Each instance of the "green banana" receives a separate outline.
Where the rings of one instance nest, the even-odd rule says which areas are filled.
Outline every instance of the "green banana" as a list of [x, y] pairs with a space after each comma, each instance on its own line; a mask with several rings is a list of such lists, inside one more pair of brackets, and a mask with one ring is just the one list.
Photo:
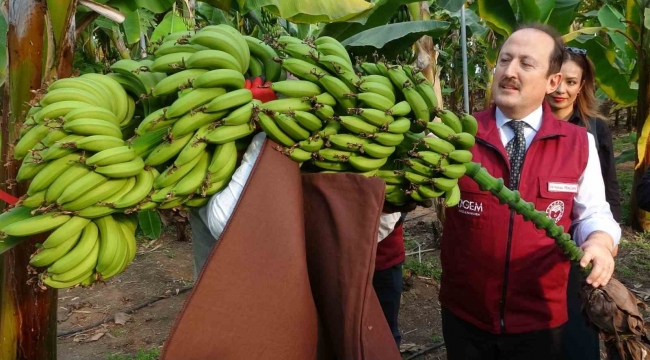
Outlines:
[[470, 149], [474, 146], [475, 142], [475, 137], [468, 133], [463, 132], [456, 134], [448, 136], [449, 141], [453, 143], [458, 149], [466, 150]]
[[265, 72], [265, 77], [267, 81], [275, 82], [279, 79], [281, 66], [273, 60], [278, 56], [274, 49], [262, 41], [250, 36], [243, 36], [250, 50], [250, 53], [260, 60], [263, 64]]
[[68, 132], [80, 135], [102, 135], [111, 136], [122, 139], [122, 132], [118, 126], [112, 123], [102, 120], [82, 118], [65, 123], [63, 129]]
[[478, 123], [476, 119], [471, 115], [466, 113], [462, 113], [460, 119], [462, 126], [462, 131], [468, 133], [473, 136], [477, 136], [476, 135], [478, 131]]
[[154, 189], [161, 189], [172, 185], [177, 183], [181, 179], [185, 176], [195, 167], [202, 157], [197, 157], [190, 162], [182, 166], [172, 166], [168, 168], [158, 176], [154, 182]]
[[340, 105], [345, 108], [356, 108], [356, 100], [352, 97], [346, 95], [354, 92], [343, 81], [338, 78], [330, 75], [326, 75], [321, 77], [319, 81], [322, 86], [326, 89], [326, 91], [336, 98]]
[[136, 181], [135, 185], [130, 192], [126, 194], [111, 204], [116, 208], [127, 208], [135, 205], [142, 201], [151, 191], [155, 178], [154, 172], [152, 170], [144, 169], [136, 176]]
[[174, 161], [174, 165], [180, 166], [185, 164], [189, 162], [197, 156], [200, 156], [201, 154], [207, 146], [207, 142], [205, 141], [205, 137], [212, 129], [210, 124], [203, 126], [197, 131], [189, 142], [185, 146], [178, 155]]
[[40, 191], [47, 189], [53, 182], [70, 168], [74, 162], [79, 162], [81, 155], [76, 153], [75, 154], [71, 154], [50, 162], [34, 177], [26, 193], [31, 196]]
[[449, 158], [450, 159], [457, 163], [464, 164], [462, 163], [467, 163], [472, 161], [473, 156], [471, 152], [467, 150], [453, 150], [455, 151], [450, 152], [448, 156]]
[[320, 79], [324, 76], [328, 74], [325, 70], [316, 65], [300, 59], [295, 58], [291, 58], [283, 59], [276, 58], [276, 61], [280, 61], [283, 69], [299, 78], [299, 79], [311, 81], [315, 83], [318, 83]]
[[381, 127], [391, 123], [395, 120], [391, 115], [388, 115], [383, 111], [372, 108], [354, 108], [352, 109], [348, 109], [348, 113], [360, 115], [366, 122], [377, 127]]
[[2, 233], [5, 235], [23, 237], [37, 234], [53, 230], [67, 222], [72, 217], [68, 215], [50, 212], [32, 217], [12, 223], [2, 228]]
[[444, 205], [448, 207], [452, 207], [457, 205], [460, 201], [461, 193], [459, 188], [456, 184], [453, 188], [445, 192], [445, 200]]
[[379, 132], [379, 128], [373, 125], [368, 123], [359, 117], [351, 116], [340, 116], [338, 119], [345, 128], [352, 132], [356, 134], [373, 134]]
[[378, 94], [383, 96], [389, 99], [394, 104], [396, 100], [395, 94], [393, 90], [382, 83], [376, 82], [363, 82], [356, 86], [363, 92], [370, 92]]
[[462, 132], [462, 125], [460, 119], [451, 111], [442, 109], [436, 111], [435, 114], [441, 119], [442, 123], [453, 129], [454, 133], [458, 133]]
[[[242, 66], [237, 59], [226, 51], [217, 50], [211, 49], [213, 50], [204, 50], [196, 52], [185, 61], [186, 67], [189, 69], [202, 69], [207, 70], [228, 69], [237, 71], [240, 73], [244, 73], [242, 70]], [[248, 64], [246, 64], [247, 68]]]
[[47, 120], [56, 120], [60, 118], [58, 117], [63, 117], [72, 111], [81, 108], [94, 108], [95, 106], [84, 102], [78, 101], [62, 101], [60, 102], [54, 103], [44, 107], [37, 113], [33, 115], [34, 121], [37, 124], [41, 124]]
[[255, 130], [255, 126], [250, 123], [246, 123], [241, 125], [224, 126], [220, 126], [209, 132], [205, 137], [206, 141], [213, 144], [222, 144], [228, 142], [234, 141], [252, 134]]
[[292, 118], [283, 114], [277, 113], [274, 114], [269, 112], [267, 115], [271, 116], [281, 130], [288, 135], [296, 142], [306, 140], [310, 137], [310, 133], [306, 130], [300, 126], [298, 122]]
[[69, 186], [79, 179], [83, 177], [91, 171], [88, 167], [84, 166], [83, 164], [77, 163], [68, 168], [67, 170], [58, 177], [47, 187], [46, 192], [45, 200], [47, 204], [53, 204], [63, 193]]
[[[214, 99], [223, 96], [227, 91], [223, 88], [199, 88], [194, 89], [184, 96], [174, 101], [165, 114], [166, 119], [170, 119], [182, 116], [189, 112], [194, 112], [199, 107], [208, 103]], [[247, 90], [246, 88], [241, 90]]]
[[388, 98], [382, 95], [376, 93], [370, 92], [363, 92], [354, 95], [361, 103], [368, 107], [386, 112], [390, 110], [395, 104]]
[[229, 123], [228, 118], [223, 119], [223, 123], [230, 125], [240, 125], [246, 122], [239, 123], [235, 123], [235, 120], [239, 121], [243, 118], [233, 115], [240, 109], [237, 109], [230, 113], [230, 114], [226, 111], [210, 113], [201, 111], [193, 113], [189, 113], [182, 116], [179, 120], [175, 122], [171, 129], [171, 134], [174, 139], [183, 137], [197, 130], [203, 126], [217, 121], [223, 118], [227, 115], [232, 118], [232, 123]]
[[285, 113], [291, 111], [309, 111], [312, 107], [310, 102], [297, 98], [284, 98], [280, 99], [272, 100], [259, 105], [260, 109], [272, 110], [272, 111], [280, 113]]
[[48, 248], [44, 249], [37, 253], [31, 258], [29, 262], [31, 266], [38, 267], [45, 267], [50, 265], [54, 263], [60, 259], [64, 256], [76, 245], [80, 235], [80, 233], [76, 233], [57, 246], [52, 248]]
[[119, 125], [120, 121], [112, 111], [105, 108], [99, 107], [85, 107], [81, 108], [72, 110], [66, 114], [63, 118], [63, 123], [68, 122], [79, 119], [85, 118], [89, 118], [107, 121], [116, 125]]
[[257, 122], [268, 137], [277, 143], [288, 147], [293, 145], [295, 143], [293, 139], [278, 127], [278, 126], [273, 119], [261, 111], [257, 116]]
[[125, 142], [120, 138], [112, 136], [104, 135], [93, 135], [71, 142], [70, 144], [78, 149], [95, 152], [99, 152], [117, 147], [125, 146]]
[[102, 166], [111, 165], [124, 162], [133, 160], [137, 155], [132, 147], [127, 146], [123, 146], [106, 150], [99, 152], [85, 160], [85, 164], [91, 166], [95, 165], [98, 166]]
[[94, 220], [94, 221], [98, 228], [99, 232], [99, 250], [97, 260], [96, 271], [100, 273], [104, 271], [110, 266], [114, 259], [120, 245], [119, 243], [121, 239], [121, 232], [119, 226], [112, 216], [108, 215]]
[[210, 152], [204, 151], [200, 156], [199, 162], [195, 165], [193, 169], [189, 172], [176, 184], [172, 190], [175, 196], [185, 196], [194, 193], [202, 184], [205, 178], [211, 158]]
[[450, 164], [446, 166], [440, 166], [437, 170], [445, 176], [445, 177], [452, 178], [456, 179], [461, 177], [465, 174], [466, 170], [466, 169], [465, 165], [461, 164]]
[[72, 234], [76, 234], [81, 233], [84, 228], [90, 223], [90, 220], [78, 216], [74, 216], [60, 226], [54, 231], [49, 235], [43, 243], [43, 247], [47, 249], [56, 247], [68, 239]]
[[93, 171], [91, 171], [82, 177], [78, 179], [68, 186], [59, 197], [57, 200], [57, 204], [62, 204], [67, 203], [73, 201], [77, 199], [92, 189], [108, 181], [108, 178], [104, 176]]
[[432, 133], [438, 137], [443, 139], [447, 139], [451, 136], [456, 134], [455, 130], [448, 126], [443, 123], [433, 121], [435, 122], [430, 122], [426, 124], [427, 129], [429, 129]]
[[66, 203], [61, 206], [62, 209], [68, 211], [79, 211], [84, 209], [108, 198], [121, 190], [128, 180], [127, 178], [121, 178], [119, 179], [111, 179], [95, 188], [87, 192], [76, 200]]
[[451, 152], [455, 150], [454, 145], [447, 141], [439, 138], [433, 137], [428, 137], [428, 136], [421, 139], [421, 141], [425, 143], [425, 146], [438, 153], [443, 155]]
[[409, 105], [408, 101], [404, 100], [396, 104], [390, 108], [387, 112], [387, 114], [392, 115], [396, 117], [399, 117], [408, 115], [411, 111], [412, 110], [410, 105]]
[[39, 124], [34, 127], [25, 134], [18, 142], [14, 147], [14, 158], [18, 160], [23, 159], [34, 146], [40, 142], [47, 136], [50, 131], [50, 127], [45, 124]]
[[70, 270], [78, 265], [90, 254], [92, 249], [94, 248], [98, 241], [99, 230], [97, 229], [97, 225], [89, 220], [88, 222], [81, 232], [81, 237], [78, 242], [72, 250], [48, 267], [46, 272], [54, 274], [60, 274]]
[[139, 156], [130, 161], [116, 164], [96, 167], [95, 172], [96, 172], [110, 178], [126, 178], [134, 176], [141, 172], [145, 165], [144, 160]]
[[175, 93], [180, 90], [192, 87], [192, 81], [208, 71], [204, 69], [187, 69], [168, 76], [156, 84], [152, 91], [153, 96], [158, 97]]
[[145, 161], [145, 165], [154, 166], [160, 165], [166, 162], [181, 152], [184, 147], [189, 143], [192, 138], [194, 134], [193, 133], [189, 133], [179, 138], [176, 138], [172, 141], [167, 141], [160, 144], [148, 155]]
[[231, 91], [222, 95], [218, 96], [210, 101], [206, 106], [204, 110], [206, 112], [218, 112], [232, 109], [233, 108], [237, 108], [249, 103], [253, 100], [253, 96], [252, 92], [248, 89], [239, 89], [237, 90]]
[[150, 71], [157, 72], [172, 72], [181, 70], [185, 69], [185, 62], [194, 52], [177, 52], [160, 56], [155, 59], [152, 66], [150, 67]]
[[218, 69], [209, 71], [195, 78], [192, 84], [194, 88], [204, 88], [219, 87], [235, 89], [242, 89], [245, 85], [245, 77], [238, 71], [230, 69]]
[[286, 80], [272, 83], [270, 86], [271, 89], [276, 92], [284, 95], [288, 97], [299, 98], [306, 97], [310, 97], [320, 95], [323, 91], [317, 84], [310, 81], [304, 80]]
[[313, 114], [309, 112], [301, 111], [295, 111], [293, 115], [293, 119], [295, 119], [301, 127], [307, 130], [312, 132], [320, 130], [323, 126], [322, 121], [318, 117]]

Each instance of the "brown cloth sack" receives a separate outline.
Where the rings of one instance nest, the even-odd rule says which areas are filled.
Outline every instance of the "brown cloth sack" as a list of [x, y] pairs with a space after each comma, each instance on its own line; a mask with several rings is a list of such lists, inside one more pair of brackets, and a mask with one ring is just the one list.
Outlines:
[[[267, 139], [229, 222], [200, 273], [194, 288], [171, 330], [160, 358], [167, 360], [219, 359], [310, 360], [392, 360], [400, 357], [372, 286], [378, 221], [385, 187], [377, 185], [379, 180], [345, 175], [328, 184], [325, 179], [327, 174], [304, 175], [305, 192], [301, 183], [301, 175], [295, 163], [273, 149], [277, 144]], [[348, 198], [355, 198], [357, 203], [351, 203]], [[306, 234], [305, 221], [309, 224]]]

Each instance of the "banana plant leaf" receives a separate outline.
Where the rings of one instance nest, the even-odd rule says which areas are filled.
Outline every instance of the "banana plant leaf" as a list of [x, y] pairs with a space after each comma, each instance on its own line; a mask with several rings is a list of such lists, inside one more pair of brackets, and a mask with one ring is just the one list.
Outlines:
[[555, 7], [555, 2], [554, 0], [550, 1], [546, 0], [536, 0], [536, 5], [538, 6], [539, 10], [539, 21], [543, 23], [548, 23], [548, 21], [552, 12]]
[[[408, 3], [417, 2], [414, 0], [378, 0], [373, 8], [351, 19], [344, 23], [339, 22], [326, 24], [321, 31], [320, 36], [329, 36], [335, 38], [340, 41], [347, 39], [363, 31], [383, 25], [387, 24], [391, 18], [397, 11], [400, 6]], [[453, 3], [453, 0], [448, 1]]]
[[308, 23], [310, 24], [347, 21], [356, 16], [373, 8], [374, 4], [361, 0], [349, 0], [345, 1], [331, 0], [310, 1], [292, 0], [239, 0], [235, 1], [223, 0], [202, 0], [205, 2], [220, 9], [228, 11], [232, 10], [236, 10], [243, 14], [259, 9], [263, 7], [278, 16], [294, 23]]
[[381, 48], [381, 53], [388, 58], [393, 58], [408, 48], [421, 37], [427, 35], [435, 39], [446, 34], [450, 26], [449, 22], [430, 20], [414, 21], [392, 24], [381, 26], [364, 31], [342, 42], [343, 45], [351, 49], [355, 54], [360, 56], [370, 54]]
[[[571, 24], [572, 24], [576, 16], [578, 8], [582, 0], [546, 0], [543, 2], [554, 2], [555, 4], [551, 13], [548, 19], [547, 24], [553, 27], [563, 34], [569, 32]], [[542, 1], [538, 1], [539, 4]]]
[[638, 27], [642, 26], [641, 25], [641, 14], [637, 0], [626, 0], [625, 9], [625, 13], [626, 21], [630, 24], [637, 25], [635, 26], [627, 26], [626, 31], [627, 35], [634, 39], [638, 39], [639, 37]]
[[57, 47], [62, 43], [62, 40], [65, 35], [70, 24], [70, 16], [74, 16], [74, 11], [75, 1], [71, 0], [47, 0], [48, 13], [49, 13], [54, 40]]
[[0, 239], [0, 255], [1, 255], [15, 246], [20, 244], [27, 240], [29, 238], [23, 237], [14, 237], [8, 236], [8, 237], [4, 239]]
[[235, 27], [233, 23], [226, 17], [224, 11], [207, 3], [201, 2], [197, 4], [197, 14], [202, 17], [211, 24], [226, 24]]
[[145, 211], [138, 212], [139, 225], [144, 235], [152, 239], [159, 239], [162, 229], [162, 224], [159, 213], [156, 211], [149, 210]]
[[541, 14], [540, 9], [535, 0], [517, 0], [518, 8], [520, 16], [520, 22], [532, 22], [539, 21]]
[[631, 59], [636, 58], [635, 50], [628, 41], [625, 35], [626, 29], [624, 22], [626, 20], [624, 16], [610, 5], [608, 4], [601, 8], [598, 13], [598, 19], [602, 26], [609, 28], [608, 35], [616, 46], [625, 56], [621, 59], [625, 65], [629, 65]]
[[140, 10], [136, 10], [127, 14], [125, 20], [123, 23], [125, 39], [128, 44], [133, 44], [139, 41], [141, 34], [142, 23], [141, 20]]
[[462, 8], [466, 1], [467, 0], [442, 0], [438, 1], [438, 6], [450, 12], [458, 12]]
[[648, 138], [650, 134], [650, 116], [649, 114], [645, 121], [640, 135], [637, 142], [637, 154], [638, 160], [637, 164], [635, 168], [636, 169], [643, 165], [644, 158], [646, 153], [646, 151], [648, 144]]
[[650, 7], [648, 7], [644, 9], [644, 27], [649, 30], [650, 30]]
[[495, 32], [504, 36], [509, 36], [517, 25], [517, 21], [512, 8], [509, 2], [500, 0], [477, 0], [478, 8], [478, 14], [488, 25]]
[[160, 40], [163, 37], [168, 34], [181, 31], [190, 30], [190, 26], [186, 23], [184, 18], [178, 14], [173, 12], [168, 12], [160, 23], [156, 27], [152, 33], [150, 39], [151, 42], [155, 42]]
[[628, 104], [637, 100], [638, 90], [631, 86], [629, 80], [629, 75], [621, 74], [617, 68], [613, 66], [613, 61], [616, 57], [615, 50], [611, 47], [607, 47], [601, 38], [590, 36], [589, 37], [579, 36], [574, 40], [566, 43], [568, 45], [583, 48], [587, 50], [587, 55], [594, 63], [596, 79], [601, 89], [614, 101], [621, 104]]
[[144, 8], [155, 13], [163, 13], [171, 9], [175, 1], [173, 0], [135, 0], [135, 2], [139, 8]]

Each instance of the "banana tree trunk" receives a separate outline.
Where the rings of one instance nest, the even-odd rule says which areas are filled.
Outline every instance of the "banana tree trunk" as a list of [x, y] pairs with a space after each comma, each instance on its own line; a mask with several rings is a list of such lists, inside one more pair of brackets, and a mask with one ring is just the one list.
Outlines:
[[[433, 85], [434, 91], [438, 100], [439, 107], [443, 107], [442, 91], [440, 81], [440, 69], [436, 66], [438, 55], [439, 55], [434, 46], [433, 39], [429, 36], [424, 36], [416, 42], [417, 50], [417, 58], [416, 62], [418, 67], [422, 69], [422, 73]], [[407, 4], [411, 20], [430, 20], [431, 17], [429, 9], [429, 3], [425, 1]], [[445, 214], [443, 202], [438, 199], [433, 199], [433, 203], [435, 207], [437, 217], [441, 224], [444, 223]], [[441, 121], [437, 117], [433, 121]]]
[[[1, 133], [1, 152], [4, 166], [0, 168], [0, 183], [12, 184], [21, 162], [13, 160], [12, 145], [18, 136], [20, 124], [24, 120], [28, 102], [34, 97], [32, 91], [40, 88], [45, 75], [49, 73], [58, 77], [67, 77], [71, 75], [74, 41], [74, 14], [76, 7], [76, 1], [67, 1], [64, 8], [62, 2], [57, 2], [59, 9], [52, 8], [54, 12], [64, 11], [63, 23], [47, 28], [49, 32], [62, 30], [55, 38], [51, 32], [47, 38], [56, 40], [48, 45], [56, 48], [54, 52], [56, 58], [52, 69], [43, 69], [47, 52], [45, 45], [45, 21], [47, 14], [47, 0], [8, 0], [8, 29], [7, 37], [8, 57], [8, 76], [3, 95], [3, 111], [0, 125]], [[57, 290], [38, 288], [36, 277], [27, 270], [30, 256], [36, 249], [35, 245], [44, 240], [45, 234], [39, 237], [33, 237], [5, 253], [0, 260], [0, 359], [40, 360], [56, 359], [57, 301]], [[26, 193], [27, 184], [22, 183], [6, 188], [16, 196]]]
[[[637, 102], [636, 127], [637, 134], [642, 134], [642, 130], [645, 122], [650, 120], [650, 42], [650, 34], [648, 29], [640, 26], [640, 39], [639, 43], [642, 49], [639, 55], [639, 66], [640, 72], [638, 81], [639, 87]], [[650, 147], [646, 146], [646, 153], [642, 164], [635, 170], [630, 205], [630, 213], [629, 220], [633, 228], [637, 230], [650, 230], [650, 213], [639, 209], [636, 199], [636, 188], [647, 169], [650, 164]]]

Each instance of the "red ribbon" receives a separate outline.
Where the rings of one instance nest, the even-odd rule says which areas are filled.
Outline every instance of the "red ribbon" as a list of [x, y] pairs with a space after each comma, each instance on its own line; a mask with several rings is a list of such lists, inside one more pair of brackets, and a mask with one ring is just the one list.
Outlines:
[[19, 199], [4, 191], [0, 190], [0, 200], [1, 200], [11, 205], [13, 205], [17, 203]]

